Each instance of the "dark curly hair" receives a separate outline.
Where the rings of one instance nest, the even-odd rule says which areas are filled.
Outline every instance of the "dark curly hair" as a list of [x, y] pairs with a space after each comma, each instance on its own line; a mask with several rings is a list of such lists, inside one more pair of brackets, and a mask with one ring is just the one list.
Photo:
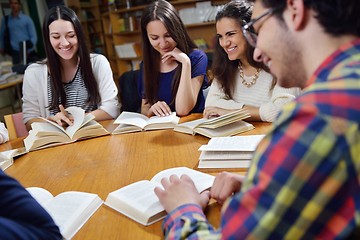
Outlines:
[[[212, 70], [215, 78], [220, 85], [228, 99], [232, 99], [234, 88], [235, 90], [236, 76], [238, 73], [238, 67], [240, 60], [229, 60], [228, 56], [224, 49], [220, 45], [218, 40], [215, 45], [214, 52], [214, 57], [212, 65]], [[217, 22], [223, 18], [230, 18], [236, 20], [237, 24], [241, 27], [250, 21], [252, 13], [252, 4], [245, 0], [233, 0], [226, 4], [217, 14], [215, 20]], [[246, 60], [252, 67], [256, 68], [260, 68], [268, 71], [267, 67], [261, 62], [258, 62], [253, 59], [254, 48], [246, 42]], [[273, 87], [276, 83], [275, 77], [273, 81]]]

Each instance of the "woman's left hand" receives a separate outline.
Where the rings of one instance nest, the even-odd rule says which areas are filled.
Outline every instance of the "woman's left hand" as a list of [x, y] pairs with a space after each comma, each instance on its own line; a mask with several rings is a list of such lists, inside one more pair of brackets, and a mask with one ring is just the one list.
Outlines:
[[236, 110], [234, 109], [226, 109], [215, 107], [206, 107], [203, 113], [204, 118], [209, 118], [218, 117], [234, 111]]
[[69, 126], [73, 125], [73, 117], [66, 111], [62, 105], [59, 105], [60, 113], [59, 111], [56, 115], [48, 117], [48, 120], [50, 120], [57, 123], [59, 125], [63, 127]]
[[171, 61], [175, 60], [181, 63], [183, 63], [187, 61], [190, 62], [190, 60], [186, 53], [182, 52], [182, 51], [175, 47], [171, 52], [168, 52], [163, 55], [161, 59], [162, 63], [165, 63], [166, 61], [173, 60]]

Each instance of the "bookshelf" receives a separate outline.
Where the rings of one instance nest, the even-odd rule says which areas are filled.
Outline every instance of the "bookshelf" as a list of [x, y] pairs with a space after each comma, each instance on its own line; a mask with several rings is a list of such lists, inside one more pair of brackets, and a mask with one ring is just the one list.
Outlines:
[[102, 17], [100, 11], [102, 6], [101, 1], [97, 0], [73, 0], [68, 2], [68, 7], [72, 8], [78, 16], [83, 27], [84, 33], [86, 37], [85, 41], [88, 48], [90, 52], [100, 53], [106, 55], [104, 40], [104, 33], [102, 23]]
[[[139, 52], [141, 42], [140, 27], [140, 20], [143, 9], [147, 6], [147, 3], [152, 1], [142, 0], [144, 1], [131, 1], [131, 6], [124, 5], [124, 1], [117, 1], [113, 4], [108, 6], [109, 11], [102, 14], [102, 22], [104, 31], [106, 51], [105, 55], [107, 56], [111, 64], [115, 77], [119, 76], [126, 71], [137, 69], [141, 59], [141, 51]], [[170, 1], [179, 12], [180, 16], [185, 15], [185, 18], [182, 18], [190, 36], [204, 51], [211, 52], [214, 45], [214, 40], [216, 33], [214, 21], [186, 22], [183, 20], [187, 20], [186, 14], [190, 14], [187, 10], [197, 8], [205, 9], [208, 4], [212, 9], [213, 20], [217, 11], [215, 8], [229, 2], [222, 0], [213, 0], [209, 1], [201, 0], [176, 0], [174, 1]], [[135, 48], [128, 55], [132, 57], [119, 57], [116, 51], [116, 46], [129, 46], [129, 44]], [[134, 52], [138, 55], [136, 57], [131, 56]], [[136, 2], [141, 2], [138, 6]]]

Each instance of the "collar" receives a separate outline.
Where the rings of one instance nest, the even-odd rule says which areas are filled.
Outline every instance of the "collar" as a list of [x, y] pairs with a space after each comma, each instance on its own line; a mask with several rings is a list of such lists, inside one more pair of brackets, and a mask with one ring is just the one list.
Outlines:
[[348, 57], [352, 55], [350, 54], [345, 54], [352, 51], [352, 49], [358, 48], [359, 50], [355, 50], [360, 52], [360, 42], [360, 38], [358, 38], [354, 40], [346, 43], [342, 45], [334, 52], [326, 58], [309, 79], [306, 84], [306, 88], [313, 84], [318, 78], [321, 73], [325, 70], [333, 68], [336, 64], [342, 61]]

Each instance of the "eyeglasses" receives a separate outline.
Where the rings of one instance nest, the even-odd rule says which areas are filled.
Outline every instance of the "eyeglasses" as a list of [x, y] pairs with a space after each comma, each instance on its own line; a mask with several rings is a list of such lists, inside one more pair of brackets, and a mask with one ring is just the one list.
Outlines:
[[244, 25], [242, 30], [244, 36], [247, 41], [252, 47], [256, 47], [257, 42], [258, 34], [254, 32], [254, 30], [253, 26], [256, 22], [265, 17], [268, 16], [272, 15], [275, 11], [279, 10], [279, 7], [275, 8], [272, 8], [267, 11], [258, 17], [254, 19], [251, 20], [251, 21]]

